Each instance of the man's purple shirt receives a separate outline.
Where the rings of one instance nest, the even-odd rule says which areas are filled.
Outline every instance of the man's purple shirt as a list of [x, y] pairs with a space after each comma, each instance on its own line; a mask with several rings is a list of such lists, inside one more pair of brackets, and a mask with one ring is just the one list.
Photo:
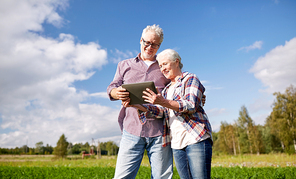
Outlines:
[[[161, 72], [157, 61], [148, 67], [143, 60], [140, 59], [140, 54], [135, 58], [128, 59], [118, 63], [117, 70], [113, 80], [108, 87], [107, 90], [110, 100], [114, 100], [110, 94], [112, 89], [119, 87], [123, 84], [136, 83], [138, 82], [153, 81], [160, 92], [164, 89], [164, 88], [169, 82], [169, 80], [165, 78]], [[119, 125], [121, 130], [125, 130], [131, 134], [138, 136], [145, 137], [150, 137], [161, 136], [163, 132], [163, 119], [151, 118], [147, 118], [147, 122], [143, 125], [141, 123], [139, 119], [138, 112], [136, 108], [130, 107], [126, 108], [122, 107], [119, 114], [118, 119]]]

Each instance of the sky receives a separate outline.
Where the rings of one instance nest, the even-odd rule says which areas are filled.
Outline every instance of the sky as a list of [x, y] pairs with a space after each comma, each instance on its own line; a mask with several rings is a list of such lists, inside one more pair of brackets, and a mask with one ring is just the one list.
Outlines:
[[286, 88], [296, 83], [296, 0], [227, 0], [223, 1], [217, 0], [204, 1], [200, 0], [176, 1], [110, 0], [0, 0], [0, 148], [21, 147], [25, 144], [33, 148], [38, 141], [55, 147], [60, 136], [64, 133], [69, 142], [75, 143], [115, 141], [118, 145], [122, 135], [116, 118], [121, 106], [120, 101], [110, 101], [106, 92], [107, 87], [113, 79], [119, 61], [134, 57], [140, 52], [140, 40], [143, 29], [148, 25], [158, 24], [164, 30], [164, 40], [158, 52], [168, 48], [176, 50], [182, 58], [183, 70], [195, 73], [206, 88], [206, 103], [204, 108], [214, 131], [218, 133], [221, 122], [234, 123], [238, 118], [241, 107], [245, 106], [256, 125], [264, 125], [266, 118], [270, 114], [274, 100], [274, 92], [284, 93]]

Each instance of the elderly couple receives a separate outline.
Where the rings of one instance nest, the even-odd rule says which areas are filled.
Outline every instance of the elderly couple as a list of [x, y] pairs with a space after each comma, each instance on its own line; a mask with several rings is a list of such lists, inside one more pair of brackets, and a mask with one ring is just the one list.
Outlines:
[[[168, 179], [172, 178], [173, 172], [173, 155], [179, 176], [183, 179], [200, 178], [210, 178], [211, 169], [212, 147], [211, 125], [203, 108], [203, 104], [205, 99], [204, 93], [205, 89], [195, 74], [182, 71], [183, 64], [181, 62], [181, 58], [176, 51], [169, 49], [162, 51], [156, 57], [156, 54], [163, 40], [163, 30], [157, 25], [148, 26], [144, 29], [140, 40], [141, 48], [141, 52], [137, 57], [119, 62], [114, 78], [108, 87], [107, 91], [111, 100], [121, 100], [123, 106], [119, 114], [118, 120], [122, 133], [122, 137], [119, 150], [114, 179], [124, 178], [128, 179], [135, 178], [141, 163], [145, 151], [146, 149], [151, 167], [151, 178], [158, 179]], [[153, 81], [158, 90], [157, 94], [148, 89], [143, 92], [143, 97], [147, 103], [142, 105], [129, 105], [129, 93], [120, 85], [130, 83], [143, 82], [145, 81]]]

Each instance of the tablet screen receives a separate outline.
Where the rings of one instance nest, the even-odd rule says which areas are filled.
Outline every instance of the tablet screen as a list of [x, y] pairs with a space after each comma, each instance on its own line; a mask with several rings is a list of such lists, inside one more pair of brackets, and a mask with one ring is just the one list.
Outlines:
[[122, 87], [126, 89], [130, 94], [129, 95], [130, 99], [130, 103], [131, 105], [136, 104], [142, 104], [146, 103], [142, 97], [143, 95], [143, 91], [146, 91], [146, 88], [148, 88], [155, 92], [156, 94], [157, 92], [153, 81], [148, 81], [150, 82], [133, 83], [129, 84], [123, 84]]

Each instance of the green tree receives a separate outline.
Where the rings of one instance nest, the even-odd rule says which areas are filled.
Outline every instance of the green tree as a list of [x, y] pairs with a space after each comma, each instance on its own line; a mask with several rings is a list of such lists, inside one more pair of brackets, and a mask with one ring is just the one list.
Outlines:
[[72, 154], [80, 154], [82, 150], [81, 151], [82, 143], [77, 143], [73, 145], [72, 150]]
[[263, 140], [262, 133], [260, 129], [261, 129], [261, 126], [259, 125], [253, 125], [252, 128], [251, 136], [252, 140], [252, 144], [254, 149], [257, 154], [258, 155], [263, 152], [264, 147], [263, 146]]
[[57, 145], [54, 149], [54, 153], [57, 158], [65, 158], [67, 155], [67, 151], [68, 143], [64, 134], [62, 134], [62, 135], [59, 140], [58, 139]]
[[90, 151], [90, 146], [88, 142], [84, 143], [86, 144], [81, 145], [81, 151], [85, 151], [85, 152], [87, 155]]
[[29, 151], [29, 147], [26, 145], [24, 145], [21, 147], [22, 153], [27, 154]]
[[252, 151], [250, 137], [250, 132], [253, 122], [251, 118], [248, 113], [247, 108], [244, 106], [242, 106], [240, 111], [239, 112], [239, 117], [237, 121], [236, 122], [238, 126], [239, 140], [239, 144], [240, 152], [243, 153], [253, 153]]
[[33, 148], [29, 148], [29, 155], [31, 155], [35, 154], [35, 149]]
[[251, 154], [255, 153], [260, 154], [263, 148], [262, 135], [261, 131], [258, 128], [254, 123], [254, 122], [249, 115], [246, 107], [244, 106], [242, 106], [241, 110], [239, 113], [239, 117], [237, 121], [236, 122], [238, 128], [239, 144], [239, 148], [243, 150], [240, 152], [247, 153], [251, 153]]
[[219, 136], [219, 132], [212, 131], [213, 143], [213, 153], [219, 154], [220, 150], [219, 152], [220, 147], [219, 146], [219, 142], [218, 138]]
[[279, 92], [274, 93], [274, 96], [276, 96], [276, 100], [273, 104], [273, 110], [270, 116], [270, 121], [269, 121], [271, 125], [273, 134], [275, 134], [280, 139], [282, 147], [286, 152], [291, 152], [290, 146], [292, 146], [293, 153], [295, 153], [296, 151], [296, 89], [292, 84], [291, 86], [287, 88], [285, 93], [283, 94]]
[[219, 146], [219, 151], [223, 153], [230, 154], [236, 154], [236, 150], [235, 143], [233, 140], [234, 138], [234, 134], [233, 130], [234, 130], [232, 125], [227, 123], [228, 122], [221, 122], [220, 129], [218, 136], [217, 142], [216, 145]]
[[43, 143], [41, 140], [39, 143], [38, 141], [35, 145], [36, 149], [35, 147], [35, 152], [38, 154], [43, 154], [44, 150], [43, 152]]
[[73, 154], [73, 149], [72, 151], [73, 146], [72, 143], [69, 143], [67, 147], [67, 154], [69, 155]]
[[267, 153], [272, 151], [277, 152], [283, 152], [284, 150], [284, 148], [282, 148], [281, 142], [278, 136], [276, 130], [277, 132], [277, 128], [278, 127], [274, 126], [274, 121], [272, 117], [272, 115], [271, 115], [266, 118], [265, 127], [265, 128], [263, 132], [263, 137], [265, 145], [267, 152]]
[[54, 149], [53, 148], [53, 147], [48, 144], [44, 147], [44, 152], [47, 154], [52, 154]]
[[112, 155], [116, 155], [118, 153], [119, 147], [112, 141], [107, 141], [109, 142], [104, 142], [100, 143], [100, 147], [102, 154]]

